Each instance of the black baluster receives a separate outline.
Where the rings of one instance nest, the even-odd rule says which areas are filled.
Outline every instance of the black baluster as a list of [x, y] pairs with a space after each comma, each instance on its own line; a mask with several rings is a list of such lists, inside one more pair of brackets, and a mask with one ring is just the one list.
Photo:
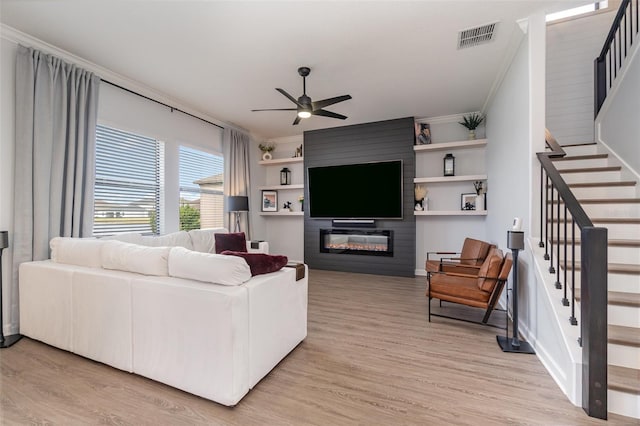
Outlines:
[[565, 213], [564, 222], [564, 259], [563, 266], [564, 272], [563, 276], [564, 280], [563, 279], [564, 285], [564, 296], [562, 302], [564, 306], [569, 306], [569, 302], [567, 298], [567, 287], [568, 289], [567, 280], [567, 244], [568, 246], [567, 239], [567, 215], [568, 213], [567, 206], [565, 203], [564, 215]]
[[[556, 232], [557, 238], [557, 244], [556, 267], [555, 271], [557, 275], [556, 274], [556, 279], [555, 286], [557, 289], [561, 289], [562, 285], [560, 282], [560, 225], [561, 221], [560, 216], [560, 205], [561, 201], [560, 198], [560, 194], [558, 191], [557, 206], [556, 208], [557, 212], [557, 234]], [[565, 219], [566, 221], [566, 214]]]
[[544, 260], [549, 260], [549, 254], [548, 252], [549, 242], [548, 238], [549, 234], [549, 199], [548, 195], [550, 183], [550, 180], [548, 174], [546, 178], [545, 193], [545, 230], [544, 241], [546, 241], [545, 248]]
[[553, 245], [554, 235], [554, 225], [553, 227], [554, 219], [554, 193], [555, 189], [552, 183], [550, 193], [551, 191], [551, 199], [550, 206], [551, 216], [550, 237], [549, 244], [551, 248], [549, 252], [550, 256], [550, 260], [549, 273], [555, 273], [555, 269], [553, 265], [554, 261]]
[[543, 208], [544, 204], [543, 203], [543, 195], [544, 187], [543, 189], [544, 181], [544, 170], [541, 164], [540, 171], [540, 232], [539, 230], [540, 236], [539, 247], [543, 247], [545, 246], [543, 238], [544, 237], [543, 232], [543, 218], [544, 220]]
[[[575, 317], [575, 274], [576, 270], [575, 259], [576, 259], [575, 250], [576, 243], [575, 238], [575, 222], [572, 216], [572, 280], [572, 286], [571, 293], [572, 291], [571, 297], [572, 296], [570, 304], [571, 304], [571, 317], [569, 318], [571, 325], [577, 325], [577, 321]], [[581, 337], [579, 340], [581, 347]]]

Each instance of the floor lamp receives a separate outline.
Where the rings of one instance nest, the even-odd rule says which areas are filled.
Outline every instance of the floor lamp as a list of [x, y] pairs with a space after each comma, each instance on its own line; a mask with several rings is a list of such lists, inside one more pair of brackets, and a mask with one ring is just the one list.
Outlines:
[[0, 231], [0, 348], [7, 348], [11, 346], [23, 337], [19, 334], [17, 334], [5, 337], [3, 331], [3, 312], [2, 289], [2, 254], [3, 250], [9, 246], [8, 241], [8, 231]]
[[240, 232], [240, 212], [249, 212], [248, 200], [248, 196], [226, 196], [226, 211], [234, 213], [235, 217], [235, 223], [234, 232]]
[[529, 343], [520, 341], [518, 335], [518, 252], [524, 249], [524, 232], [520, 231], [508, 230], [507, 247], [512, 250], [513, 264], [513, 271], [512, 275], [513, 279], [512, 288], [513, 293], [512, 332], [512, 338], [509, 340], [507, 328], [507, 335], [503, 336], [497, 336], [497, 341], [503, 352], [534, 354], [535, 352]]

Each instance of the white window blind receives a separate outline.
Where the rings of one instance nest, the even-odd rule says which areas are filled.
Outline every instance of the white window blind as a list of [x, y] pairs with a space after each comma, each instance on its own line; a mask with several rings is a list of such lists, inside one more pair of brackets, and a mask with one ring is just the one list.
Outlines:
[[180, 215], [180, 230], [186, 230], [219, 227], [223, 227], [223, 157], [199, 150], [180, 145], [179, 156]]
[[147, 234], [159, 234], [160, 214], [161, 150], [161, 143], [151, 138], [134, 134], [103, 126], [98, 125], [96, 143], [96, 173], [93, 235], [98, 236], [109, 235], [126, 232], [137, 232]]

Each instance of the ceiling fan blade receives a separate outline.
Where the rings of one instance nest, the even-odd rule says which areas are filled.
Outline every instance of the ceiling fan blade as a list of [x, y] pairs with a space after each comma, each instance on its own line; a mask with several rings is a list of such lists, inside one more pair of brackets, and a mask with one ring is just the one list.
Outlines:
[[312, 108], [315, 112], [315, 110], [319, 110], [323, 108], [340, 102], [348, 100], [353, 98], [349, 95], [342, 95], [344, 96], [333, 97], [335, 98], [330, 98], [322, 100], [316, 102], [312, 102]]
[[265, 111], [297, 111], [297, 108], [285, 108], [283, 109], [255, 109], [251, 110], [252, 112]]
[[341, 119], [343, 120], [347, 118], [347, 116], [328, 111], [327, 110], [319, 109], [320, 110], [316, 110], [312, 111], [312, 115], [316, 115], [328, 117], [332, 118]]
[[293, 123], [293, 125], [298, 125], [301, 120], [301, 118], [300, 117], [296, 115], [296, 117]]
[[304, 107], [298, 102], [298, 100], [293, 97], [284, 90], [280, 88], [276, 88], [276, 90], [282, 94], [298, 106], [302, 108]]

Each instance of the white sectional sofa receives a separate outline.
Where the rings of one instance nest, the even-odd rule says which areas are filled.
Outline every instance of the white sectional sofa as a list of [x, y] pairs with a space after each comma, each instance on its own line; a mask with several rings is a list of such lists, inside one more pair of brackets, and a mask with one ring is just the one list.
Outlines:
[[89, 239], [52, 239], [52, 260], [23, 263], [20, 268], [20, 330], [23, 335], [123, 370], [141, 375], [225, 405], [234, 405], [307, 336], [307, 269], [303, 279], [296, 280], [296, 268], [283, 268], [276, 272], [252, 276], [246, 261], [240, 257], [203, 253], [210, 250], [213, 232], [197, 231], [193, 241], [202, 252], [192, 251], [182, 247], [188, 243], [170, 247], [156, 246], [156, 239], [147, 246], [120, 242]]

